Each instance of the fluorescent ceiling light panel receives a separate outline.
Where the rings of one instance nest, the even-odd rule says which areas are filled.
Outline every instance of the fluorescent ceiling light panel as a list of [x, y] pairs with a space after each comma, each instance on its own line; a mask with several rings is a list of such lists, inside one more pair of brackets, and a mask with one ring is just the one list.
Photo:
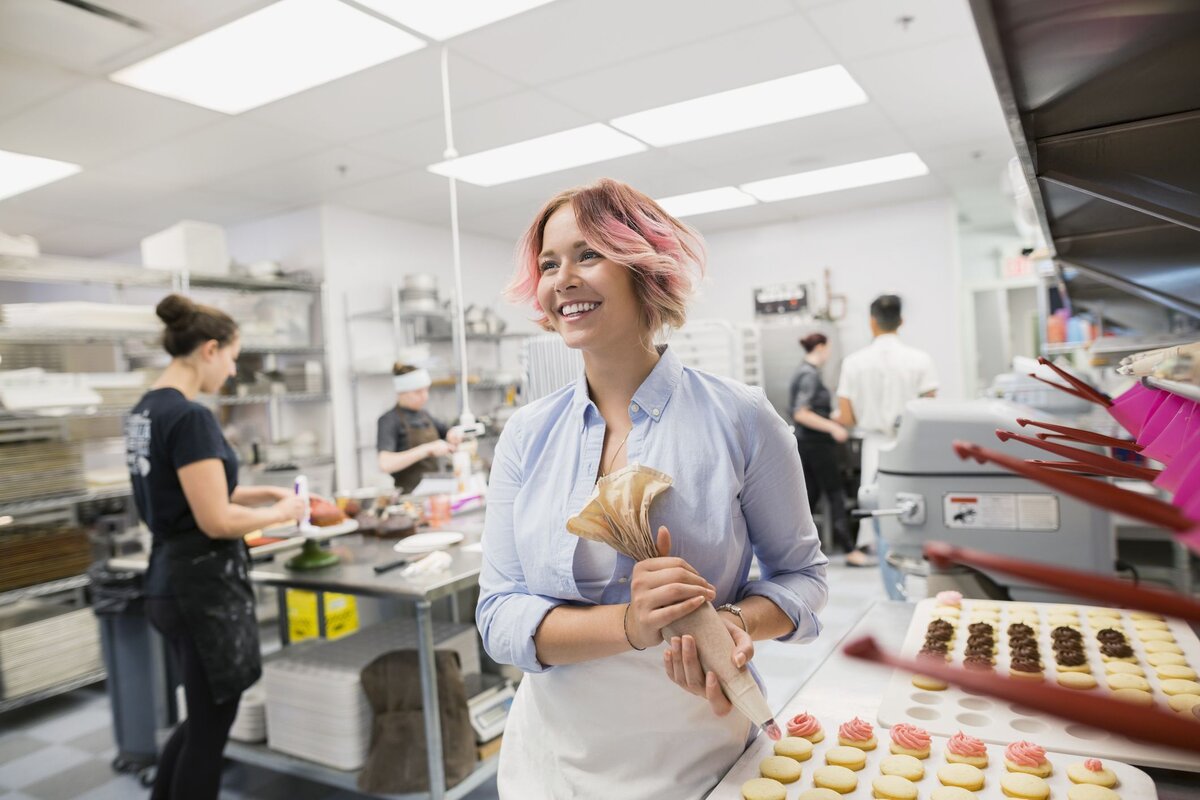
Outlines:
[[547, 4], [552, 0], [357, 0], [359, 5], [372, 9], [410, 29], [436, 40], [441, 41]]
[[428, 167], [429, 171], [479, 186], [487, 187], [636, 153], [647, 149], [645, 144], [622, 134], [601, 123], [593, 123], [588, 125], [441, 162]]
[[763, 202], [770, 202], [808, 196], [922, 176], [928, 174], [928, 168], [914, 152], [900, 154], [742, 184], [739, 188]]
[[867, 95], [840, 64], [827, 67], [640, 112], [611, 120], [613, 126], [652, 145], [661, 147], [720, 135], [818, 114], [867, 102]]
[[81, 167], [76, 164], [35, 156], [0, 150], [0, 200], [20, 194], [80, 172]]
[[112, 81], [224, 113], [237, 114], [424, 48], [425, 41], [337, 0], [283, 0], [109, 75]]
[[683, 217], [752, 205], [756, 203], [756, 199], [732, 186], [666, 197], [656, 201], [664, 210], [676, 217]]

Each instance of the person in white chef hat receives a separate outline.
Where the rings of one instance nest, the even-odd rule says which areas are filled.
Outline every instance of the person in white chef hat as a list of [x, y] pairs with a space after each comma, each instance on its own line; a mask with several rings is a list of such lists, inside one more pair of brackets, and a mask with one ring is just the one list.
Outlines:
[[[754, 640], [811, 641], [821, 631], [817, 615], [826, 602], [825, 564], [810, 510], [794, 436], [759, 389], [686, 367], [670, 346], [654, 344], [656, 333], [683, 325], [694, 281], [703, 270], [704, 252], [700, 236], [633, 187], [608, 179], [558, 194], [540, 210], [518, 247], [518, 263], [508, 296], [535, 309], [538, 322], [582, 354], [584, 370], [575, 383], [523, 407], [507, 422], [497, 444], [490, 477], [476, 618], [488, 654], [525, 672], [506, 723], [497, 780], [501, 799], [622, 798], [703, 797], [744, 751], [751, 723], [732, 709], [713, 674], [701, 668], [692, 636], [663, 640], [663, 628], [711, 601], [734, 641], [734, 665], [750, 669]], [[607, 545], [571, 535], [564, 524], [586, 504], [599, 477], [635, 462], [671, 475], [674, 483], [650, 508], [651, 530], [658, 531], [658, 557], [635, 563]], [[761, 579], [748, 578], [754, 556], [761, 565]]]
[[379, 418], [377, 428], [378, 465], [381, 470], [392, 475], [395, 487], [408, 494], [420, 483], [425, 472], [437, 470], [437, 458], [451, 453], [463, 439], [461, 429], [447, 426], [424, 410], [429, 398], [430, 375], [425, 368], [398, 363], [393, 366], [393, 383], [396, 394], [396, 404]]

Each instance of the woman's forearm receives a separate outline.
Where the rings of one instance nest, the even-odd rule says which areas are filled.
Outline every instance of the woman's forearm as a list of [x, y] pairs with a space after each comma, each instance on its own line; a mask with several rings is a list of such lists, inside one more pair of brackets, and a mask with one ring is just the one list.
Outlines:
[[259, 506], [276, 502], [289, 494], [290, 490], [281, 487], [261, 485], [238, 485], [230, 497], [231, 502], [245, 506]]
[[534, 637], [538, 661], [547, 666], [579, 663], [618, 654], [632, 649], [623, 631], [626, 603], [617, 605], [579, 606], [561, 605], [551, 610], [544, 618]]
[[804, 408], [794, 412], [794, 420], [798, 423], [806, 427], [814, 430], [832, 434], [836, 430], [841, 427], [838, 422], [826, 418], [821, 416], [809, 408]]
[[203, 532], [211, 538], [218, 539], [236, 539], [261, 529], [286, 522], [290, 519], [273, 506], [253, 508], [230, 502], [219, 514], [219, 518], [213, 523], [200, 525]]
[[[753, 641], [775, 639], [789, 634], [795, 630], [795, 626], [791, 619], [772, 601], [764, 597], [752, 595], [735, 604], [741, 609], [746, 628]], [[740, 627], [742, 623], [732, 612], [722, 611], [721, 615], [727, 615]]]
[[429, 454], [429, 450], [423, 444], [401, 452], [379, 451], [378, 456], [378, 464], [381, 471], [391, 474], [402, 471], [425, 459]]

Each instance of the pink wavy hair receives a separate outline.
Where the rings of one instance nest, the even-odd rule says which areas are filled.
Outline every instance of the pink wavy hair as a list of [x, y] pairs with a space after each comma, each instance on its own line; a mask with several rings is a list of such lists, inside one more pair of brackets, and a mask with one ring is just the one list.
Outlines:
[[539, 280], [538, 257], [542, 250], [544, 229], [551, 216], [564, 205], [571, 203], [580, 230], [589, 245], [604, 257], [629, 269], [648, 329], [654, 331], [664, 326], [680, 328], [686, 320], [686, 306], [698, 278], [704, 274], [706, 254], [702, 238], [696, 231], [668, 214], [651, 198], [624, 183], [607, 178], [590, 185], [569, 189], [551, 198], [538, 213], [517, 246], [515, 273], [504, 291], [506, 298], [517, 304], [529, 304], [538, 312], [534, 321], [544, 329], [550, 329], [547, 317], [538, 303], [536, 293]]

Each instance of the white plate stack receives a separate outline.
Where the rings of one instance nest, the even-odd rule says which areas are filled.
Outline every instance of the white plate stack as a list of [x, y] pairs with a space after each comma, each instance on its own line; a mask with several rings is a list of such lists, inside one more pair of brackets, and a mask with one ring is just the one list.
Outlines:
[[[309, 642], [288, 647], [265, 663], [262, 683], [265, 691], [268, 746], [275, 750], [343, 770], [356, 770], [364, 764], [369, 748], [373, 714], [359, 679], [362, 669], [379, 656], [391, 651], [418, 648], [415, 620], [396, 619], [375, 625], [338, 640]], [[436, 648], [458, 651], [464, 675], [479, 671], [479, 656], [475, 630], [471, 626], [434, 622], [433, 636]]]
[[266, 695], [261, 680], [245, 691], [241, 697], [237, 713], [230, 731], [230, 738], [239, 741], [251, 743], [264, 742], [267, 738], [266, 703]]

